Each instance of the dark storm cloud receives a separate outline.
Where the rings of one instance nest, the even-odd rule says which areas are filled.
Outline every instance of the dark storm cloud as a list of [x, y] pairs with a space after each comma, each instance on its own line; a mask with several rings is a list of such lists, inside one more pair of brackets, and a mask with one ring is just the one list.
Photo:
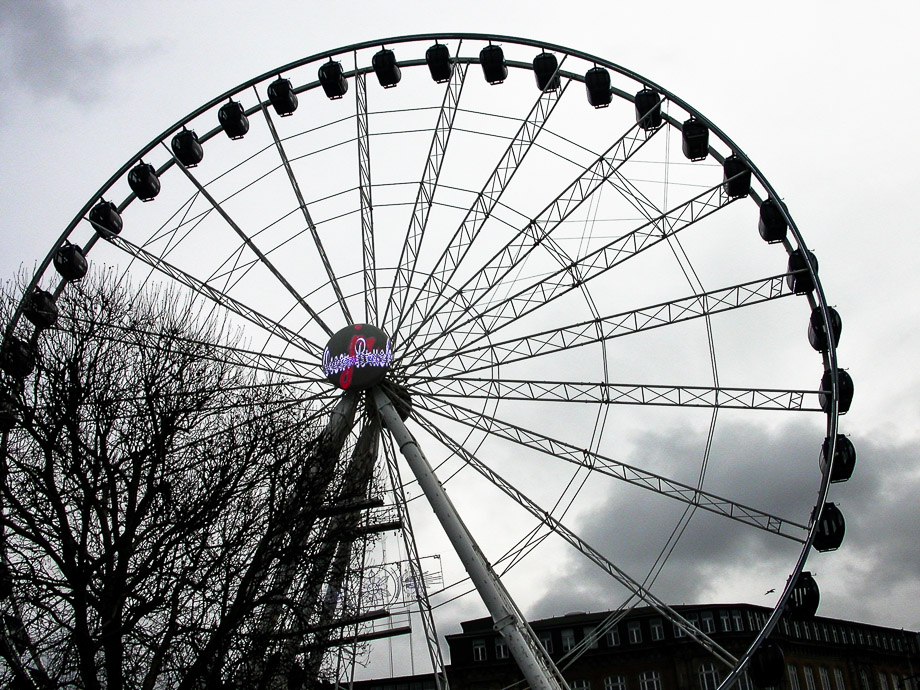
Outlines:
[[97, 38], [87, 39], [81, 35], [73, 17], [63, 3], [56, 2], [18, 1], [4, 3], [0, 12], [0, 53], [4, 67], [0, 75], [5, 88], [9, 88], [12, 82], [28, 90], [41, 99], [64, 98], [76, 103], [88, 103], [104, 94], [111, 72], [119, 57], [117, 49]]
[[[832, 486], [829, 499], [838, 504], [847, 519], [847, 534], [840, 550], [827, 554], [811, 553], [806, 567], [815, 571], [822, 589], [822, 615], [896, 626], [920, 627], [920, 613], [902, 604], [920, 594], [920, 546], [913, 528], [920, 523], [920, 508], [916, 499], [920, 485], [920, 442], [886, 442], [854, 437], [859, 459], [852, 481]], [[725, 596], [758, 604], [773, 603], [763, 599], [766, 588], [781, 588], [793, 564], [797, 545], [698, 509], [653, 590], [668, 603], [701, 603]], [[814, 429], [792, 422], [772, 432], [753, 426], [731, 425], [716, 439], [706, 486], [713, 491], [798, 522], [806, 522], [817, 491], [817, 455]], [[635, 496], [628, 500], [620, 498], [598, 505], [573, 528], [586, 540], [639, 580], [646, 574], [681, 512], [656, 496]], [[624, 590], [611, 585], [611, 580], [583, 558], [570, 556], [565, 574], [533, 608], [530, 615], [549, 616], [572, 610], [598, 610], [620, 604]], [[677, 431], [640, 438], [638, 464], [649, 458], [692, 458], [695, 446]], [[893, 599], [879, 607], [879, 598], [886, 596]]]

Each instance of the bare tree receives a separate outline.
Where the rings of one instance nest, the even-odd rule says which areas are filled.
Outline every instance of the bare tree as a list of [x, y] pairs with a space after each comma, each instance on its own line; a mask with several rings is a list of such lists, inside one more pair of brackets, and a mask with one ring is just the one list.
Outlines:
[[[88, 278], [60, 294], [58, 323], [40, 334], [40, 364], [30, 377], [3, 379], [18, 421], [4, 438], [0, 499], [0, 595], [3, 617], [0, 634], [0, 683], [32, 687], [176, 689], [311, 685], [320, 671], [316, 651], [328, 648], [330, 590], [356, 556], [343, 546], [343, 556], [329, 557], [330, 529], [350, 529], [352, 536], [332, 535], [347, 546], [354, 542], [357, 520], [342, 520], [342, 504], [361, 500], [371, 489], [366, 460], [357, 471], [338, 461], [356, 447], [352, 426], [358, 402], [346, 396], [332, 416], [269, 373], [256, 374], [227, 349], [228, 327], [200, 315], [195, 302], [166, 293], [132, 291]], [[11, 286], [5, 295], [8, 310], [20, 289]], [[368, 456], [364, 443], [354, 456]], [[319, 568], [316, 556], [330, 561]]]

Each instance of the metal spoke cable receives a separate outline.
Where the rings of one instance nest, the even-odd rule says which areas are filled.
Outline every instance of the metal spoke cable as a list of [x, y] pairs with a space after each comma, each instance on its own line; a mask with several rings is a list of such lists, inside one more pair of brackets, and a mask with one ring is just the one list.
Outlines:
[[465, 407], [449, 401], [428, 397], [418, 401], [421, 408], [442, 418], [477, 428], [488, 428], [492, 437], [513, 442], [524, 448], [577, 465], [688, 505], [696, 505], [710, 512], [800, 543], [804, 541], [803, 533], [807, 533], [807, 527], [798, 523], [699, 489], [661, 474], [651, 472], [544, 434]]
[[625, 572], [605, 557], [509, 483], [458, 444], [456, 444], [423, 415], [417, 415], [416, 418], [426, 431], [459, 454], [475, 469], [499, 489], [541, 521], [629, 590], [631, 590], [651, 607], [683, 629], [686, 634], [721, 661], [731, 666], [736, 663], [736, 659], [713, 640], [695, 628], [678, 613], [633, 579]]
[[765, 278], [659, 303], [590, 320], [539, 331], [504, 340], [491, 340], [487, 343], [470, 345], [442, 354], [435, 354], [413, 368], [413, 373], [418, 376], [427, 371], [439, 377], [469, 374], [489, 367], [493, 364], [482, 364], [480, 360], [487, 355], [502, 364], [548, 355], [578, 347], [698, 318], [704, 315], [724, 312], [794, 295], [787, 283], [787, 273]]
[[[329, 259], [318, 233], [283, 145], [279, 137], [272, 118], [265, 102], [261, 101], [255, 85], [253, 89], [259, 102], [278, 154], [287, 176], [301, 212], [313, 238], [318, 254], [322, 262], [331, 285], [338, 299], [347, 323], [354, 322], [340, 289], [336, 275], [331, 266]], [[264, 257], [248, 237], [244, 235], [241, 230], [235, 227], [238, 233], [269, 269], [307, 310], [328, 334], [332, 336], [332, 331], [283, 277]], [[222, 213], [227, 221], [232, 224], [228, 216]]]

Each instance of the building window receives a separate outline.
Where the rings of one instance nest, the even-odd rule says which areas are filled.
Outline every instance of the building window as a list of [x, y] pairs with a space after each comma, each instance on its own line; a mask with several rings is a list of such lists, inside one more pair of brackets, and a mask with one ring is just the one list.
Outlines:
[[744, 630], [743, 619], [740, 611], [736, 610], [732, 611], [732, 615], [734, 626], [735, 631], [740, 632]]
[[487, 658], [485, 642], [484, 640], [474, 640], [473, 643], [473, 657], [474, 661], [485, 661]]
[[819, 667], [819, 675], [821, 686], [821, 690], [832, 690], [830, 680], [829, 673], [827, 668], [822, 666], [823, 667]]
[[803, 667], [804, 676], [805, 680], [806, 690], [816, 690], [816, 687], [813, 669], [809, 666]]
[[686, 636], [686, 631], [682, 628], [675, 622], [673, 625], [673, 629], [675, 638], [681, 638]]
[[694, 628], [698, 630], [700, 629], [698, 616], [695, 614], [690, 614], [686, 616], [686, 619]]
[[835, 686], [835, 690], [846, 690], [846, 687], [842, 670], [839, 668], [835, 667], [833, 671], [834, 672]]
[[548, 633], [542, 633], [539, 638], [540, 642], [547, 654], [553, 654], [553, 647], [551, 634], [547, 632]]
[[869, 679], [868, 675], [865, 670], [860, 670], [860, 682], [861, 690], [872, 690], [870, 686]]
[[604, 690], [626, 690], [626, 677], [622, 675], [605, 676], [604, 683]]
[[561, 632], [561, 636], [562, 648], [563, 652], [567, 652], [571, 650], [575, 645], [575, 639], [574, 630], [570, 629], [563, 629]]
[[886, 673], [880, 671], [878, 675], [879, 681], [879, 686], [880, 690], [888, 690], [888, 681]]
[[642, 642], [642, 637], [641, 630], [639, 622], [635, 621], [628, 624], [628, 636], [630, 644], [637, 644]]
[[718, 671], [712, 662], [705, 662], [699, 666], [699, 682], [701, 690], [717, 690], [720, 680]]
[[732, 628], [731, 627], [731, 620], [730, 613], [724, 610], [720, 612], [721, 628], [722, 632], [730, 632]]
[[[584, 627], [583, 631], [584, 637], [589, 638], [594, 634], [595, 628]], [[592, 638], [591, 642], [587, 647], [591, 649], [596, 649], [598, 646], [597, 638]]]
[[640, 690], [661, 690], [661, 686], [660, 675], [658, 671], [645, 671], [640, 674], [639, 679]]
[[836, 626], [831, 626], [831, 632], [832, 640], [834, 644], [838, 644], [839, 643], [838, 634]]
[[713, 633], [716, 631], [714, 619], [712, 612], [703, 612], [702, 615], [702, 631], [705, 633]]
[[620, 646], [620, 637], [618, 627], [614, 627], [606, 633], [606, 642], [608, 647]]
[[498, 638], [495, 642], [495, 653], [497, 659], [507, 659], [510, 657], [508, 648], [503, 638]]
[[795, 665], [790, 663], [791, 664], [787, 664], [787, 672], [789, 683], [789, 690], [800, 690], [800, 686], [797, 671]]
[[794, 636], [797, 638], [801, 638], [801, 632], [798, 621], [793, 621]]
[[655, 618], [650, 621], [650, 625], [651, 639], [654, 641], [659, 641], [664, 640], [664, 627], [661, 619]]
[[590, 690], [590, 681], [582, 679], [574, 680], [571, 684], [572, 690]]
[[809, 626], [808, 623], [803, 623], [803, 628], [804, 636], [806, 640], [811, 640], [811, 631]]

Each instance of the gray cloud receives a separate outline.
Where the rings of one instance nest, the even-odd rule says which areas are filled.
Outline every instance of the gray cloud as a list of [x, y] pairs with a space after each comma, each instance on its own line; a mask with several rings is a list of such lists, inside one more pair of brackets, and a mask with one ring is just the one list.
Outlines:
[[[917, 461], [920, 442], [880, 442], [870, 438], [853, 438], [859, 458], [855, 477], [847, 484], [832, 485], [830, 499], [839, 505], [847, 520], [847, 533], [841, 549], [828, 554], [811, 553], [806, 567], [815, 572], [822, 590], [821, 615], [913, 628], [920, 628], [920, 615], [903, 604], [920, 596], [920, 546], [912, 527], [920, 523], [920, 510], [915, 499], [920, 483]], [[698, 509], [653, 589], [658, 596], [670, 603], [697, 603], [733, 600], [765, 605], [776, 601], [763, 595], [768, 588], [781, 588], [792, 566], [798, 545]], [[716, 440], [706, 487], [728, 497], [760, 497], [751, 504], [775, 514], [805, 523], [817, 486], [815, 430], [792, 422], [772, 431], [746, 425], [728, 425]], [[639, 499], [611, 499], [599, 505], [572, 528], [626, 571], [641, 578], [648, 571], [681, 512], [656, 495]], [[572, 610], [594, 610], [619, 605], [625, 592], [589, 562], [571, 555], [565, 574], [533, 608], [531, 615], [549, 616]], [[645, 435], [636, 445], [648, 457], [686, 459], [694, 445], [678, 432]], [[769, 471], [778, 462], [780, 471]]]
[[87, 39], [81, 35], [73, 16], [64, 4], [55, 2], [10, 2], [4, 4], [0, 17], [0, 45], [7, 71], [1, 81], [17, 83], [41, 99], [64, 98], [74, 103], [87, 104], [103, 95], [119, 58], [119, 51], [110, 43], [97, 38]]

